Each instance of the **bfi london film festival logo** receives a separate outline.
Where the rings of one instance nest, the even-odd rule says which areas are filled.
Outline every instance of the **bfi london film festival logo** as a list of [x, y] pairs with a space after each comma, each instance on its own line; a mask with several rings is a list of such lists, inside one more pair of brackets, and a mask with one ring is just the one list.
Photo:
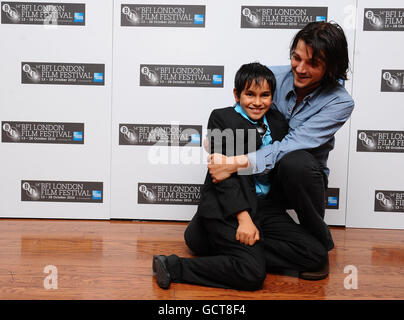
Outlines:
[[21, 180], [21, 201], [32, 201], [55, 202], [78, 202], [101, 203], [103, 202], [103, 182], [86, 182], [64, 181]]
[[404, 92], [404, 70], [382, 70], [381, 77], [381, 92]]
[[404, 8], [364, 8], [364, 18], [363, 31], [404, 31]]
[[375, 199], [374, 212], [404, 212], [404, 191], [393, 191], [379, 190], [375, 190]]
[[214, 66], [192, 65], [168, 65], [140, 64], [140, 86], [151, 86], [174, 87], [216, 87], [223, 88], [224, 82], [224, 66]]
[[138, 204], [160, 204], [167, 205], [171, 204], [176, 205], [198, 205], [200, 201], [202, 184], [183, 184], [161, 183], [138, 183]]
[[84, 123], [70, 123], [48, 122], [26, 122], [2, 121], [1, 125], [2, 127], [2, 143], [40, 143], [63, 144], [84, 144]]
[[133, 4], [121, 4], [121, 26], [156, 27], [178, 27], [201, 28], [205, 27], [206, 8], [202, 5], [155, 5]]
[[154, 145], [173, 146], [182, 146], [201, 147], [202, 126], [190, 125], [181, 125], [147, 124], [119, 124], [119, 145], [143, 145], [150, 146]]
[[75, 3], [59, 3], [37, 2], [1, 2], [1, 24], [8, 24], [55, 25], [85, 26], [85, 4]]
[[357, 130], [357, 152], [385, 152], [404, 153], [404, 131], [397, 131], [375, 130]]
[[241, 28], [257, 28], [280, 29], [300, 29], [310, 22], [321, 21], [327, 21], [328, 7], [297, 7], [263, 6], [241, 6]]
[[70, 63], [33, 62], [21, 62], [21, 84], [42, 84], [65, 85], [88, 85], [103, 86], [105, 79], [105, 64], [92, 64]]

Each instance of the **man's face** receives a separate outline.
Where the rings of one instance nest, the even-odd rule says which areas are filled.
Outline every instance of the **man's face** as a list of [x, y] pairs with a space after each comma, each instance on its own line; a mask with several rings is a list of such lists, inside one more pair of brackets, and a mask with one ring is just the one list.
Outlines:
[[250, 119], [255, 121], [261, 119], [264, 115], [269, 109], [272, 102], [272, 97], [270, 87], [267, 81], [265, 79], [259, 83], [253, 81], [249, 88], [245, 87], [238, 98], [237, 96], [236, 89], [234, 89], [234, 95], [236, 102], [240, 104], [243, 109]]
[[303, 40], [299, 40], [297, 44], [293, 54], [291, 58], [291, 64], [292, 70], [294, 77], [294, 84], [296, 88], [301, 89], [307, 90], [314, 89], [319, 86], [322, 79], [325, 73], [326, 69], [326, 65], [324, 61], [319, 58], [318, 57], [314, 65], [312, 62], [313, 48], [305, 43]]

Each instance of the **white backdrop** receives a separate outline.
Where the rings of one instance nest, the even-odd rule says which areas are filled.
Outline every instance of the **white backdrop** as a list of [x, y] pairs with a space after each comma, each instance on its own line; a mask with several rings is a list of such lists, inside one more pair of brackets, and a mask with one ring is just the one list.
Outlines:
[[[378, 149], [368, 148], [368, 152], [357, 152], [357, 145], [361, 146], [363, 141], [358, 139], [359, 133], [369, 131], [404, 131], [403, 112], [403, 91], [381, 92], [382, 82], [382, 69], [404, 70], [404, 65], [402, 57], [404, 39], [403, 26], [404, 6], [402, 1], [396, 0], [381, 1], [370, 0], [368, 1], [359, 1], [358, 12], [358, 24], [355, 48], [354, 67], [354, 88], [353, 97], [356, 103], [356, 108], [351, 119], [351, 142], [350, 146], [348, 204], [347, 226], [354, 227], [404, 228], [404, 222], [403, 205], [400, 199], [404, 189], [403, 158], [403, 149], [399, 152], [392, 152], [393, 147], [387, 150], [386, 146], [397, 147], [402, 146], [403, 138], [399, 139], [380, 139], [376, 136], [367, 135], [375, 143], [375, 147], [379, 147], [380, 152], [374, 152]], [[368, 31], [363, 31], [365, 13], [373, 8], [401, 8], [401, 19], [397, 10], [388, 10], [391, 17], [395, 17], [401, 26], [401, 31], [396, 31], [392, 28], [388, 31], [380, 31], [376, 28]], [[386, 194], [386, 198], [390, 196], [383, 211], [375, 211], [375, 206], [381, 201], [376, 198], [376, 190], [396, 191], [390, 195]], [[378, 10], [372, 11], [387, 23], [394, 25], [395, 20], [388, 20], [384, 10], [379, 14]]]
[[[348, 41], [352, 73], [344, 85], [357, 102], [350, 129], [350, 121], [337, 133], [335, 149], [330, 153], [328, 165], [331, 170], [328, 187], [338, 189], [337, 210], [333, 200], [325, 213], [328, 224], [354, 226], [404, 228], [404, 219], [402, 213], [374, 213], [375, 190], [401, 190], [398, 166], [402, 153], [373, 153], [356, 151], [358, 130], [398, 130], [402, 128], [398, 99], [402, 96], [401, 92], [380, 92], [381, 69], [404, 69], [399, 59], [403, 33], [390, 31], [363, 31], [364, 1], [351, 0], [333, 1], [265, 1], [257, 0], [250, 4], [240, 0], [160, 1], [147, 0], [147, 4], [121, 0], [85, 0], [65, 2], [85, 4], [84, 25], [80, 24], [80, 13], [76, 24], [50, 26], [6, 22], [2, 15], [0, 27], [1, 49], [0, 116], [1, 122], [37, 122], [84, 123], [84, 141], [80, 144], [53, 143], [10, 143], [3, 138], [0, 148], [0, 195], [0, 217], [72, 218], [107, 219], [111, 218], [173, 220], [190, 220], [195, 212], [199, 188], [206, 175], [206, 154], [198, 141], [203, 140], [209, 115], [214, 108], [229, 106], [234, 103], [232, 94], [234, 74], [242, 63], [257, 61], [267, 65], [289, 64], [289, 45], [298, 28], [242, 28], [242, 6], [252, 6], [302, 8], [327, 7], [327, 21], [336, 21], [344, 28]], [[103, 85], [75, 85], [22, 83], [22, 62], [101, 64], [105, 66]], [[94, 197], [85, 203], [74, 200], [23, 201], [22, 183], [26, 180], [53, 182], [102, 182], [102, 200]], [[172, 126], [202, 128], [202, 132], [192, 138], [195, 143], [187, 146], [153, 146], [145, 142], [125, 142], [123, 133], [133, 129], [134, 135], [146, 130]], [[219, 81], [203, 85], [154, 84], [145, 77], [144, 70], [160, 71], [180, 67], [199, 68]], [[178, 12], [187, 4], [194, 20], [182, 26], [171, 14], [164, 15], [167, 25], [146, 23], [157, 18], [151, 13], [171, 7], [166, 13]], [[366, 1], [366, 8], [400, 8], [399, 1]], [[66, 3], [62, 1], [40, 1], [44, 3]], [[383, 106], [383, 112], [376, 112], [378, 105]], [[385, 168], [396, 168], [387, 174]]]
[[[0, 161], [1, 173], [0, 192], [1, 196], [0, 213], [2, 217], [59, 218], [89, 218], [106, 219], [110, 217], [110, 173], [111, 107], [112, 43], [112, 3], [108, 1], [85, 1], [86, 9], [86, 26], [35, 25], [17, 24], [1, 24], [0, 31], [1, 45], [0, 116], [2, 122], [12, 121], [84, 123], [84, 144], [73, 145], [65, 144], [31, 143], [0, 143]], [[21, 62], [92, 63], [105, 64], [105, 82], [104, 86], [28, 84], [21, 84]], [[103, 203], [55, 202], [29, 202], [21, 201], [21, 184], [23, 180], [54, 181], [68, 181], [103, 182]], [[84, 3], [81, 1], [69, 1], [69, 3]]]
[[[138, 204], [137, 191], [139, 182], [163, 183], [203, 183], [206, 172], [206, 163], [190, 165], [179, 164], [151, 165], [148, 157], [151, 147], [145, 146], [123, 146], [117, 144], [120, 123], [155, 123], [168, 124], [172, 123], [202, 125], [205, 131], [210, 112], [215, 108], [229, 106], [235, 102], [232, 94], [234, 74], [242, 63], [257, 61], [269, 65], [289, 64], [289, 46], [292, 38], [299, 29], [252, 29], [240, 28], [241, 20], [241, 6], [246, 4], [242, 1], [199, 1], [198, 4], [206, 6], [206, 28], [182, 28], [124, 27], [120, 26], [120, 7], [127, 1], [115, 1], [114, 40], [113, 128], [112, 161], [112, 217], [123, 218], [189, 220], [195, 212], [196, 207], [192, 205], [168, 205]], [[224, 65], [224, 88], [138, 87], [139, 64], [196, 65]], [[345, 199], [349, 127], [345, 126], [338, 134], [336, 148], [329, 160], [332, 172], [330, 179], [330, 187], [340, 188], [339, 209], [327, 209], [327, 219], [330, 224], [345, 225]], [[304, 6], [328, 7], [328, 19], [342, 23], [347, 16], [346, 10], [354, 8], [354, 1], [349, 0], [336, 4], [330, 1], [312, 1]], [[354, 28], [350, 27], [346, 31], [350, 47], [350, 57], [353, 57], [353, 46]], [[300, 6], [297, 1], [272, 1], [270, 6]], [[268, 6], [268, 1], [255, 1], [254, 6]], [[179, 153], [184, 151], [193, 147], [176, 147]], [[207, 155], [201, 152], [200, 161], [204, 161]], [[148, 4], [160, 4], [160, 1], [149, 1]], [[182, 4], [182, 1], [171, 1], [170, 4]], [[346, 86], [349, 91], [352, 82], [346, 82]]]

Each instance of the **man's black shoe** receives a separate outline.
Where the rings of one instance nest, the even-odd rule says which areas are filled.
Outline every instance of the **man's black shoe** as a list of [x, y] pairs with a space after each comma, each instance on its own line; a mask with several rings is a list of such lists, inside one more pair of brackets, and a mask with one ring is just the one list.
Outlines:
[[161, 289], [168, 289], [171, 283], [171, 277], [169, 271], [168, 273], [167, 264], [167, 257], [163, 255], [154, 255], [153, 258], [153, 266], [152, 264], [153, 271], [154, 275], [155, 274], [157, 283]]
[[316, 271], [310, 271], [300, 272], [299, 274], [299, 278], [307, 280], [321, 280], [327, 278], [329, 274], [329, 262], [328, 257], [327, 255], [327, 259], [323, 266], [318, 270]]

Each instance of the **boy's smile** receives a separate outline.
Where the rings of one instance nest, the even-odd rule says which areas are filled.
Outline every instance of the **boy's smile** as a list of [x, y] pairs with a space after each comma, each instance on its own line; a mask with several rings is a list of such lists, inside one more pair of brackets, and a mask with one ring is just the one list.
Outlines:
[[252, 82], [249, 88], [245, 87], [241, 93], [239, 98], [236, 93], [236, 89], [234, 89], [234, 95], [236, 102], [240, 104], [244, 111], [249, 117], [251, 120], [256, 121], [262, 118], [269, 109], [272, 102], [272, 97], [270, 88], [268, 82], [263, 80], [258, 83], [255, 81]]

